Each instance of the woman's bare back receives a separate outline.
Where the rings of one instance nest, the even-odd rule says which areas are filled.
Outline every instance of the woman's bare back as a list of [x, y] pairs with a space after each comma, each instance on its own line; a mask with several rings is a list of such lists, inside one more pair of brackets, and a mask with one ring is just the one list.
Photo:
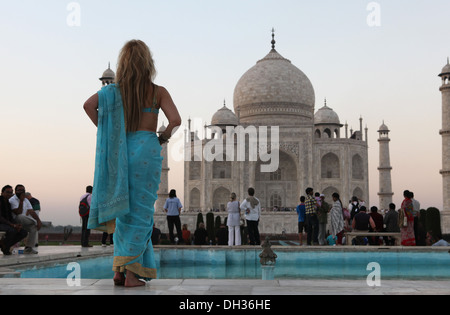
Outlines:
[[144, 111], [140, 122], [138, 130], [156, 132], [157, 127], [158, 123], [158, 115], [161, 105], [161, 97], [160, 92], [163, 88], [153, 84], [152, 88], [149, 89], [144, 106], [144, 108], [148, 109], [152, 109], [152, 111]]
[[[164, 114], [169, 122], [165, 132], [163, 134], [167, 140], [171, 137], [173, 129], [177, 127], [181, 124], [181, 118], [177, 109], [168, 91], [163, 86], [157, 86], [157, 91], [156, 98], [157, 106]], [[156, 132], [158, 123], [158, 114], [154, 113], [146, 113], [144, 112], [141, 119], [138, 130]], [[96, 127], [98, 124], [98, 94], [96, 93], [85, 102], [83, 107], [87, 114], [95, 125]], [[153, 104], [153, 89], [149, 89], [149, 94], [143, 107], [151, 107]]]
[[[170, 138], [173, 129], [181, 124], [181, 118], [175, 105], [169, 93], [165, 88], [161, 86], [153, 85], [154, 88], [149, 89], [148, 95], [145, 102], [144, 107], [147, 108], [153, 108], [163, 112], [169, 122], [165, 133], [168, 139]], [[158, 113], [153, 112], [144, 112], [141, 119], [138, 130], [156, 132], [158, 124]]]

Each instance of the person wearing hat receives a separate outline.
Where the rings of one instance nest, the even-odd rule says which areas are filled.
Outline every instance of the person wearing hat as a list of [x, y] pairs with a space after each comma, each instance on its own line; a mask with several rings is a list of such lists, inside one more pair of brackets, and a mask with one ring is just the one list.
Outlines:
[[325, 196], [324, 194], [320, 194], [320, 199], [321, 201], [317, 209], [317, 213], [319, 224], [319, 232], [318, 237], [319, 245], [326, 245], [326, 237], [327, 217], [330, 210], [330, 205], [326, 202], [325, 201]]

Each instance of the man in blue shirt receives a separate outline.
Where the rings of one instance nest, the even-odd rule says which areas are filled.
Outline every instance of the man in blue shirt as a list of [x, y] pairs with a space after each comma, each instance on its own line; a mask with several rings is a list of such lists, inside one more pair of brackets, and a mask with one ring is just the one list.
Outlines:
[[303, 230], [304, 228], [306, 233], [305, 221], [306, 213], [305, 198], [306, 197], [302, 196], [300, 198], [300, 205], [297, 206], [298, 220], [298, 229], [300, 246], [302, 246], [302, 240]]
[[164, 209], [167, 213], [167, 218], [169, 233], [169, 237], [172, 244], [175, 244], [175, 239], [173, 231], [174, 225], [175, 225], [177, 231], [177, 235], [179, 242], [182, 242], [182, 234], [180, 216], [182, 205], [180, 201], [176, 196], [176, 192], [173, 188], [169, 194], [169, 198], [165, 201]]

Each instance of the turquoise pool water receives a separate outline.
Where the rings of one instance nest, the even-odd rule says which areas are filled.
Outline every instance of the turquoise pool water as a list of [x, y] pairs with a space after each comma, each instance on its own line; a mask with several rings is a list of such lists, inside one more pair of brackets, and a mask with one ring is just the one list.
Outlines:
[[[447, 251], [443, 252], [378, 252], [374, 251], [362, 252], [354, 251], [350, 252], [344, 251], [275, 251], [278, 256], [275, 268], [275, 279], [334, 279], [338, 278], [353, 279], [362, 279], [367, 277], [371, 271], [367, 269], [369, 263], [375, 262], [379, 264], [382, 279], [450, 279], [450, 255]], [[155, 253], [159, 279], [261, 279], [262, 274], [258, 256], [259, 250], [175, 249], [161, 249]], [[113, 277], [111, 269], [113, 257], [107, 256], [94, 258], [76, 260], [80, 267], [81, 278], [88, 279], [109, 279]], [[67, 270], [68, 261], [53, 263], [49, 265], [38, 265], [27, 268], [15, 269], [21, 273], [21, 278], [66, 278], [72, 270]]]

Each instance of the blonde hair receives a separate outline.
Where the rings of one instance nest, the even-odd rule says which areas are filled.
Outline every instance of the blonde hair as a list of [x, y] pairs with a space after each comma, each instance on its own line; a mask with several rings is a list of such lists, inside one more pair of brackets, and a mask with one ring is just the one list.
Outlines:
[[129, 40], [124, 46], [119, 54], [118, 65], [116, 76], [116, 82], [121, 91], [124, 110], [125, 125], [128, 132], [134, 132], [138, 129], [142, 114], [144, 105], [148, 96], [149, 89], [154, 89], [153, 81], [156, 75], [153, 58], [149, 48], [142, 40]]

